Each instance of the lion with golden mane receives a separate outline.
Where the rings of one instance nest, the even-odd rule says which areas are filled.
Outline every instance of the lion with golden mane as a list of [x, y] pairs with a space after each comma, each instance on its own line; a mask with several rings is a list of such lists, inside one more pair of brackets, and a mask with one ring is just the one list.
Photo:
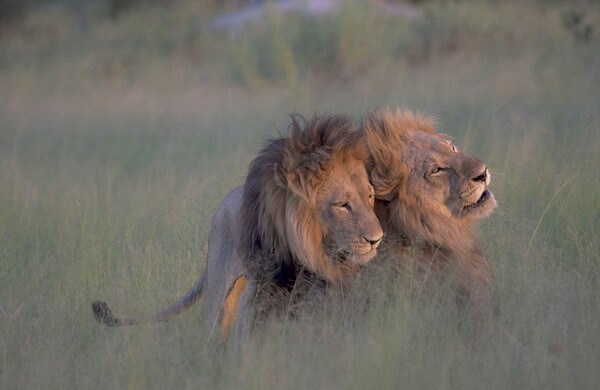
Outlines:
[[474, 223], [491, 214], [496, 206], [495, 197], [489, 189], [491, 176], [485, 163], [458, 150], [450, 138], [435, 131], [436, 121], [410, 111], [379, 109], [366, 117], [362, 123], [372, 160], [370, 171], [370, 180], [376, 191], [376, 212], [385, 231], [386, 239], [382, 249], [389, 257], [406, 260], [411, 252], [416, 258], [417, 285], [422, 287], [427, 280], [437, 280], [452, 275], [458, 286], [460, 302], [469, 302], [482, 311], [490, 306], [490, 292], [491, 276], [490, 265], [485, 259], [474, 235]]
[[204, 301], [205, 317], [209, 330], [218, 325], [221, 341], [225, 342], [233, 329], [240, 339], [250, 330], [260, 287], [266, 285], [275, 286], [283, 291], [292, 289], [300, 273], [308, 272], [330, 285], [339, 286], [346, 280], [352, 279], [362, 267], [375, 257], [383, 232], [374, 212], [374, 193], [365, 166], [369, 156], [362, 135], [345, 116], [316, 117], [306, 120], [299, 116], [292, 116], [290, 137], [270, 140], [250, 165], [245, 184], [228, 193], [214, 215], [209, 241], [206, 270], [188, 293], [172, 306], [148, 318], [121, 319], [114, 317], [105, 302], [97, 301], [92, 304], [92, 309], [97, 320], [109, 326], [127, 325], [167, 320], [187, 308], [202, 296]]

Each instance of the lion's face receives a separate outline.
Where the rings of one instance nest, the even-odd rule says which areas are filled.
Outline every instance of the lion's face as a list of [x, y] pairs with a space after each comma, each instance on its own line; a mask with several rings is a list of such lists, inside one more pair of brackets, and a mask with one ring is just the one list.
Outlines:
[[383, 236], [383, 232], [373, 210], [375, 192], [369, 181], [364, 162], [354, 159], [349, 159], [342, 163], [331, 168], [327, 178], [322, 184], [316, 193], [314, 198], [323, 231], [323, 251], [335, 261], [363, 265], [374, 257]]
[[338, 282], [342, 278], [353, 275], [357, 269], [374, 258], [383, 235], [383, 231], [373, 209], [375, 192], [369, 181], [364, 161], [345, 154], [344, 158], [334, 158], [318, 175], [318, 179], [310, 180], [311, 174], [295, 171], [286, 178], [291, 190], [286, 215], [286, 225], [287, 239], [294, 253], [309, 270], [332, 281]]
[[403, 190], [404, 196], [419, 194], [420, 204], [430, 211], [434, 211], [448, 218], [464, 220], [479, 219], [488, 216], [497, 205], [493, 194], [488, 188], [491, 180], [491, 176], [485, 164], [481, 161], [460, 151], [449, 138], [439, 134], [429, 134], [422, 132], [416, 132], [407, 144], [404, 156], [400, 157], [410, 168]]
[[460, 151], [449, 138], [435, 131], [435, 120], [407, 111], [381, 109], [365, 119], [363, 125], [370, 154], [369, 175], [379, 200], [378, 209], [384, 222], [404, 239], [420, 240], [454, 250], [460, 250], [474, 245], [470, 229], [474, 222], [490, 214], [496, 206], [495, 198], [488, 188], [491, 178], [489, 171], [483, 162]]

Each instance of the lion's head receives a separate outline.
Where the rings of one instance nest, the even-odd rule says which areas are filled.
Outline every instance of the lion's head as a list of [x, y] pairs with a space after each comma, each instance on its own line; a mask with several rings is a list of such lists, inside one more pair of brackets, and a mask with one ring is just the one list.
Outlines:
[[471, 249], [474, 245], [470, 230], [474, 222], [489, 215], [496, 206], [495, 197], [489, 189], [491, 177], [486, 165], [481, 161], [464, 153], [456, 147], [450, 138], [435, 131], [435, 121], [409, 111], [381, 109], [368, 116], [364, 122], [364, 130], [372, 158], [371, 181], [379, 198], [389, 201], [388, 223], [410, 241], [419, 240], [453, 251]]
[[289, 137], [269, 141], [250, 166], [245, 186], [242, 208], [242, 225], [245, 233], [242, 239], [243, 257], [252, 278], [270, 278], [284, 266], [305, 269], [330, 282], [337, 284], [354, 275], [358, 269], [372, 259], [383, 236], [383, 232], [373, 210], [375, 192], [369, 181], [365, 166], [368, 156], [361, 133], [356, 130], [345, 116], [317, 117], [307, 120], [299, 116], [292, 116], [291, 133]]

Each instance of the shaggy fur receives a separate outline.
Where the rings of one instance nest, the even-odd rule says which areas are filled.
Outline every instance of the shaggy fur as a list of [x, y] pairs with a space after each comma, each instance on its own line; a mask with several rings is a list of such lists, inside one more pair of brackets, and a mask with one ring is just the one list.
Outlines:
[[[271, 140], [251, 164], [245, 186], [242, 208], [242, 225], [248, 227], [243, 233], [241, 243], [245, 253], [245, 263], [250, 275], [257, 280], [270, 280], [287, 271], [292, 277], [303, 268], [338, 286], [344, 279], [353, 277], [360, 267], [354, 262], [336, 260], [324, 247], [325, 228], [319, 211], [316, 196], [321, 191], [327, 191], [334, 167], [342, 167], [355, 160], [365, 165], [368, 155], [362, 136], [345, 116], [317, 117], [307, 120], [299, 116], [292, 116], [291, 133], [289, 138]], [[365, 216], [364, 227], [368, 236], [382, 236], [375, 221]], [[361, 189], [366, 197], [371, 186], [365, 183]]]
[[474, 223], [492, 212], [496, 204], [493, 194], [488, 190], [490, 175], [484, 163], [459, 151], [448, 137], [437, 133], [435, 129], [436, 121], [408, 111], [381, 109], [367, 116], [363, 126], [372, 160], [370, 167], [370, 178], [378, 198], [376, 210], [386, 233], [384, 251], [396, 259], [407, 259], [408, 251], [416, 254], [420, 286], [431, 277], [439, 279], [451, 273], [455, 276], [461, 292], [458, 298], [467, 299], [483, 310], [489, 303], [491, 275], [489, 264], [484, 257], [474, 236]]

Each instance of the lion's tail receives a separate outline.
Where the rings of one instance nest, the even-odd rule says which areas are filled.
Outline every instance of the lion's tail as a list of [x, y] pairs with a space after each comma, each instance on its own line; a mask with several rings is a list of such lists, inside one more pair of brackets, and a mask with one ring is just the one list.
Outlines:
[[194, 304], [197, 300], [201, 298], [205, 286], [206, 273], [204, 273], [187, 293], [175, 303], [169, 307], [149, 317], [143, 318], [118, 318], [113, 315], [111, 310], [105, 302], [101, 301], [94, 301], [91, 306], [95, 319], [99, 322], [109, 326], [118, 326], [135, 325], [156, 322], [165, 321], [182, 312]]

